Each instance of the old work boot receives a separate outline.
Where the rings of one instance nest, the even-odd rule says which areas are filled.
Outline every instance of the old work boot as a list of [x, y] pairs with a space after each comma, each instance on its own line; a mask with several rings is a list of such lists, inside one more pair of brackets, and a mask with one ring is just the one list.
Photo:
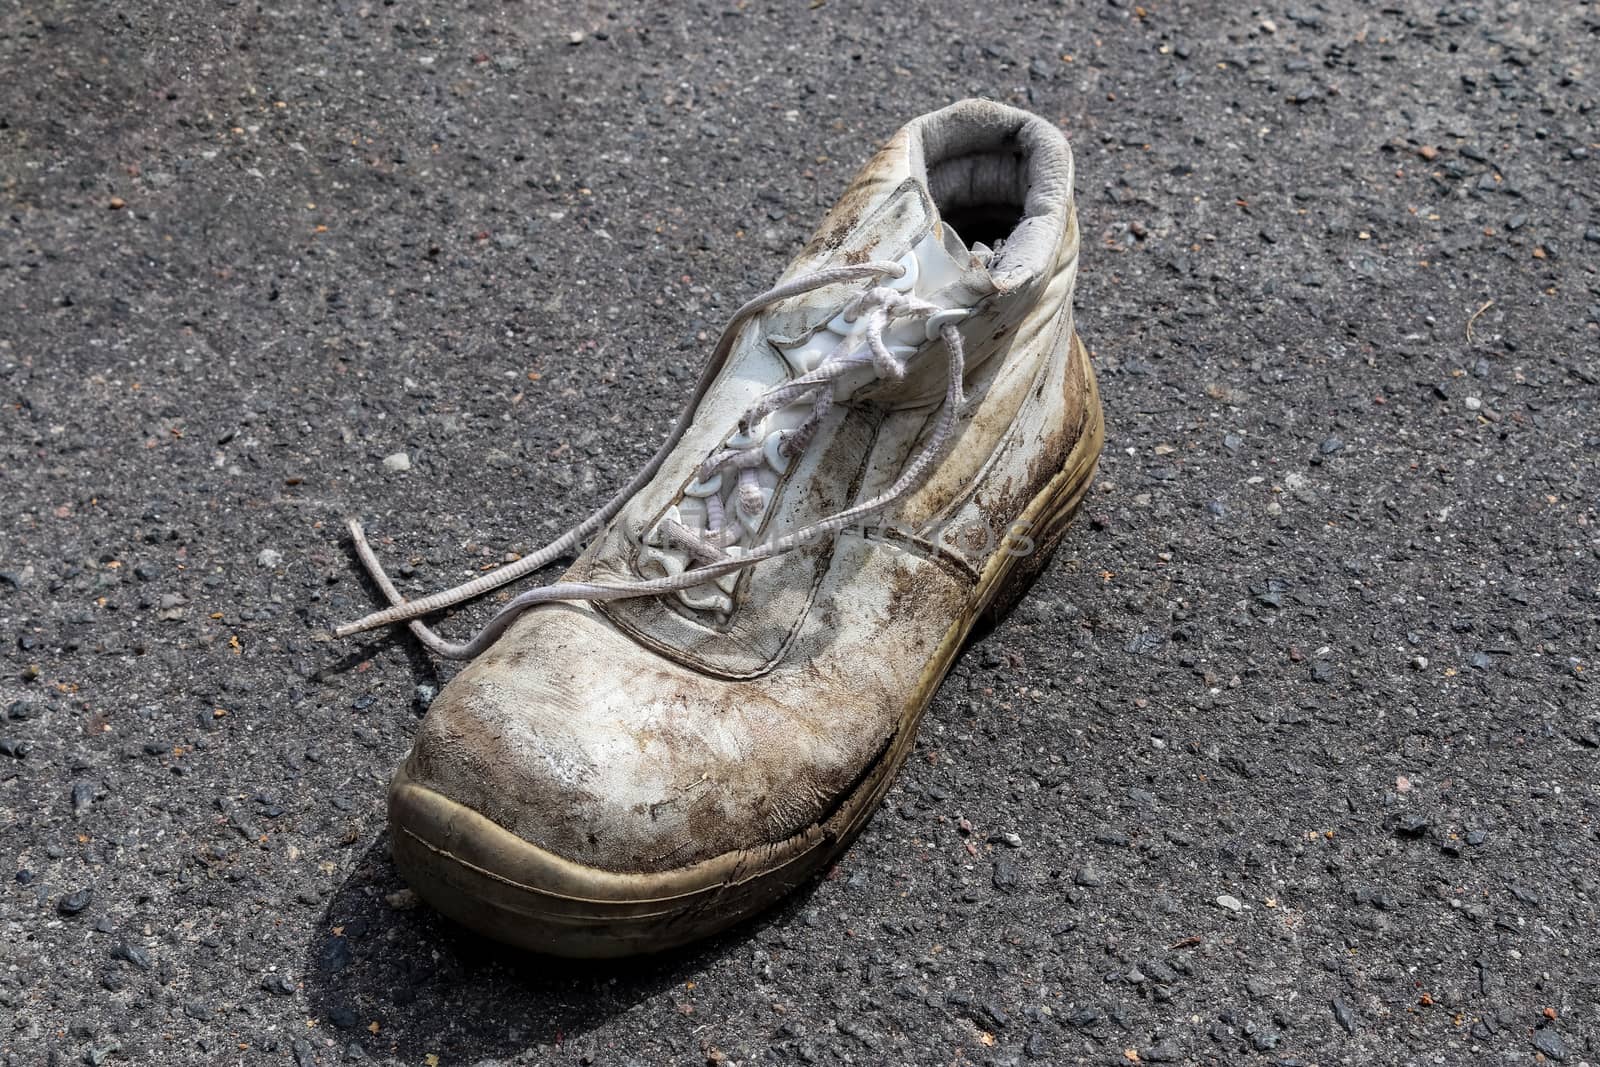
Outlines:
[[[865, 167], [776, 285], [737, 311], [674, 432], [648, 467], [606, 507], [543, 551], [449, 593], [403, 603], [355, 527], [358, 548], [394, 606], [340, 632], [402, 622], [440, 654], [475, 659], [435, 700], [389, 790], [393, 856], [404, 877], [438, 910], [487, 935], [543, 952], [593, 958], [663, 950], [718, 931], [771, 904], [837, 856], [863, 827], [911, 749], [920, 718], [976, 621], [1018, 595], [1048, 557], [1088, 488], [1102, 443], [1102, 416], [1088, 359], [1074, 331], [1072, 300], [1079, 246], [1070, 147], [1054, 125], [1021, 110], [974, 99], [911, 121]], [[589, 546], [557, 583], [520, 594], [472, 642], [449, 644], [416, 619], [536, 569], [586, 540]]]

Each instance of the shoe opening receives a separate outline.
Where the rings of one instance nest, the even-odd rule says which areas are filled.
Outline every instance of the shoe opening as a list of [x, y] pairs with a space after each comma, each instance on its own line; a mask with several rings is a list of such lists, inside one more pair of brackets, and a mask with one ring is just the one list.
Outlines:
[[1013, 138], [1006, 138], [975, 152], [928, 162], [928, 185], [941, 219], [955, 230], [968, 246], [980, 243], [996, 249], [1023, 220], [1027, 179], [1026, 161], [1021, 145]]
[[1064, 138], [1052, 124], [1024, 111], [988, 101], [968, 100], [924, 117], [916, 131], [924, 179], [940, 217], [969, 247], [980, 243], [995, 251], [990, 273], [1007, 275], [1014, 281], [1045, 268], [1054, 251], [1053, 242], [1071, 195], [1073, 162]]

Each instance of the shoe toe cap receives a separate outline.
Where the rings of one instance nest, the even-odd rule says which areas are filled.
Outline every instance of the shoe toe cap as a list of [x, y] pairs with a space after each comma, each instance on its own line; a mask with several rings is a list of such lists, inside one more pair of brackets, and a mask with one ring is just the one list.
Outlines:
[[729, 682], [692, 672], [637, 646], [587, 609], [563, 608], [533, 613], [446, 687], [425, 718], [404, 769], [407, 780], [461, 804], [538, 847], [574, 862], [609, 871], [648, 872], [678, 868], [726, 853], [780, 842], [813, 822], [847, 787], [888, 731], [865, 716], [827, 716], [815, 679], [787, 699], [782, 685]]

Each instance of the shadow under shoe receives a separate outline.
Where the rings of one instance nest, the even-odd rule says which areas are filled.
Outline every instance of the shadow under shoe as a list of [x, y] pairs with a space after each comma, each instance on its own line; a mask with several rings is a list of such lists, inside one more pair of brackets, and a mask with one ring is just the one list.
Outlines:
[[787, 899], [782, 906], [696, 946], [639, 959], [587, 961], [537, 956], [479, 936], [426, 907], [409, 891], [390, 859], [388, 834], [382, 834], [331, 899], [306, 950], [303, 985], [311, 1016], [322, 1025], [302, 1037], [317, 1051], [331, 1041], [342, 1050], [357, 1042], [366, 1053], [421, 1063], [430, 1053], [451, 1064], [512, 1056], [533, 1046], [571, 1043], [620, 1014], [701, 972], [725, 954], [742, 949], [766, 927], [787, 925], [808, 903], [816, 881]]

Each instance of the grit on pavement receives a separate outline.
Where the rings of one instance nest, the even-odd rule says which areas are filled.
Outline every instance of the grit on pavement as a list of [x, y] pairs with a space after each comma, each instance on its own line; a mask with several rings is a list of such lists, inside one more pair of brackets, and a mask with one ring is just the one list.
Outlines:
[[[1600, 1063], [1600, 176], [1600, 6], [1339, 0], [1031, 4], [283, 2], [196, 4], [13, 1], [0, 10], [0, 962], [0, 1060], [7, 1064], [1130, 1064]], [[1034, 594], [962, 656], [926, 717], [914, 757], [863, 837], [824, 878], [760, 920], [666, 957], [583, 966], [522, 955], [467, 935], [415, 902], [387, 858], [383, 791], [429, 697], [452, 674], [400, 632], [335, 643], [327, 632], [375, 604], [342, 530], [358, 514], [413, 596], [527, 552], [604, 500], [657, 446], [729, 312], [774, 279], [859, 164], [906, 119], [971, 94], [1032, 107], [1073, 139], [1084, 243], [1077, 318], [1102, 383], [1109, 437], [1095, 492]], [[443, 624], [460, 635], [494, 609], [481, 602]]]

